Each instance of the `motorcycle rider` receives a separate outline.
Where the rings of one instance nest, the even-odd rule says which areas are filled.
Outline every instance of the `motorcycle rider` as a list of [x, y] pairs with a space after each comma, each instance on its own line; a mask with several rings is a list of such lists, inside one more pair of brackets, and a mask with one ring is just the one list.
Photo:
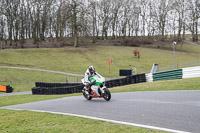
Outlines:
[[87, 89], [86, 93], [90, 92], [88, 93], [91, 94], [91, 87], [89, 86], [91, 82], [90, 81], [89, 79], [94, 76], [99, 74], [96, 72], [94, 67], [92, 66], [91, 66], [86, 70], [85, 75], [85, 81], [86, 91]]

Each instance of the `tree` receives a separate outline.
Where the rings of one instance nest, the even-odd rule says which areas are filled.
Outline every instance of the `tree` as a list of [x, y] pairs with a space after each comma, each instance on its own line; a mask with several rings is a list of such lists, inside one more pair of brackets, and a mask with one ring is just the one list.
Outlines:
[[112, 30], [112, 37], [113, 39], [116, 38], [117, 33], [114, 32], [117, 32], [117, 23], [119, 22], [118, 19], [119, 21], [120, 10], [123, 10], [121, 9], [122, 5], [122, 1], [117, 0], [113, 0], [112, 3], [111, 11], [112, 9], [111, 13], [112, 12], [111, 20]]
[[111, 8], [110, 10], [111, 5], [111, 1], [103, 0], [101, 1], [100, 2], [100, 10], [99, 10], [101, 15], [100, 18], [101, 25], [102, 27], [102, 32], [101, 30], [102, 34], [102, 39], [107, 39], [108, 33], [108, 29], [110, 25], [110, 21], [111, 15], [110, 17], [111, 12]]
[[199, 13], [198, 9], [199, 11], [199, 7], [197, 1], [198, 0], [190, 0], [192, 1], [187, 0], [188, 6], [188, 12], [187, 17], [188, 19], [186, 20], [187, 24], [186, 25], [189, 30], [192, 34], [192, 40], [195, 41], [193, 42], [198, 41], [198, 20], [200, 17]]
[[74, 47], [78, 47], [78, 37], [82, 27], [84, 26], [82, 25], [81, 24], [81, 19], [82, 13], [83, 15], [85, 11], [84, 6], [84, 1], [78, 0], [72, 0], [68, 1], [67, 5], [65, 6], [68, 6], [66, 13], [67, 11], [69, 14], [72, 32], [72, 35], [74, 39]]
[[[185, 33], [185, 11], [186, 13], [185, 4], [185, 0], [176, 0], [173, 5], [172, 8], [176, 10], [174, 11], [176, 11], [178, 15], [177, 15], [178, 17], [178, 21], [177, 19], [178, 23], [178, 29], [177, 42], [178, 42], [184, 39]], [[183, 33], [183, 39], [181, 39], [181, 31], [183, 31], [182, 35]]]
[[159, 31], [159, 32], [161, 35], [161, 40], [164, 41], [165, 39], [165, 32], [167, 17], [168, 13], [170, 10], [171, 6], [169, 0], [155, 0], [154, 3], [152, 13], [153, 17], [156, 21]]

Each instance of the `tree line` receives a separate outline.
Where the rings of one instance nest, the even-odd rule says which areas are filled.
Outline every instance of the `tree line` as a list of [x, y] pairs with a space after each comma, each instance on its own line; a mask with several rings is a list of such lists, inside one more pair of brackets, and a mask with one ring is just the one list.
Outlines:
[[0, 41], [5, 41], [7, 46], [8, 45], [12, 46], [16, 41], [20, 42], [22, 48], [26, 39], [33, 39], [34, 44], [43, 41], [47, 38], [55, 38], [60, 39], [66, 37], [74, 37], [74, 47], [78, 46], [78, 36], [91, 36], [94, 43], [98, 38], [105, 39], [111, 37], [114, 39], [118, 37], [126, 38], [132, 36], [160, 36], [160, 41], [165, 41], [166, 34], [175, 37], [177, 41], [185, 40], [185, 33], [192, 34], [193, 41], [198, 41], [198, 30], [200, 25], [198, 21], [200, 17], [199, 7], [200, 3], [196, 0], [0, 0]]

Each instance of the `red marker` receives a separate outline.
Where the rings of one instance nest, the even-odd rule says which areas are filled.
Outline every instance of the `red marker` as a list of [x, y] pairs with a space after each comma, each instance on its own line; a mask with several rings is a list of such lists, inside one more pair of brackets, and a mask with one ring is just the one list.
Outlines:
[[105, 62], [109, 62], [109, 73], [110, 71], [110, 64], [114, 63], [112, 61], [112, 59], [110, 59], [107, 61]]

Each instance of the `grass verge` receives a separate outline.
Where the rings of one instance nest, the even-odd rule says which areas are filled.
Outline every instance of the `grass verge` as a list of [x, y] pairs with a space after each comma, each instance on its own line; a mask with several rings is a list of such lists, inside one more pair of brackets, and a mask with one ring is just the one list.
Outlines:
[[[90, 48], [86, 47], [82, 47], [76, 48], [71, 47], [61, 48], [52, 48], [30, 49], [12, 49], [0, 50], [0, 65], [26, 67], [44, 69], [75, 73], [80, 74], [84, 74], [86, 69], [91, 65], [95, 66], [97, 71], [104, 77], [119, 77], [119, 69], [129, 69], [132, 67], [137, 67], [137, 73], [148, 71], [151, 69], [153, 63], [158, 63], [160, 67], [168, 66], [174, 63], [173, 51], [137, 47], [140, 52], [141, 59], [139, 60], [133, 57], [133, 51], [137, 48], [135, 47], [109, 46], [95, 46]], [[15, 92], [22, 91], [30, 91], [36, 81], [51, 82], [65, 82], [66, 78], [71, 82], [80, 82], [81, 77], [72, 77], [60, 74], [56, 74], [52, 73], [35, 71], [14, 69], [0, 68], [0, 85], [11, 85], [14, 89]], [[176, 52], [176, 57], [177, 63], [185, 62], [192, 60], [197, 60], [200, 58], [198, 53], [197, 53], [200, 49], [200, 47], [193, 46], [184, 44], [182, 52]], [[113, 59], [113, 64], [111, 64], [111, 72], [108, 72], [109, 68], [108, 62], [105, 61], [111, 58]], [[180, 46], [178, 44], [177, 48], [178, 50]]]
[[[72, 47], [60, 48], [51, 48], [29, 49], [9, 49], [0, 51], [0, 65], [17, 66], [44, 69], [61, 71], [80, 74], [84, 74], [85, 70], [91, 65], [95, 66], [97, 71], [106, 77], [119, 77], [119, 69], [129, 69], [132, 67], [137, 67], [137, 73], [141, 73], [147, 71], [151, 69], [153, 63], [158, 63], [160, 67], [170, 66], [174, 64], [173, 50], [170, 51], [166, 50], [145, 48], [137, 47], [107, 46], [95, 46], [93, 47], [82, 47], [76, 48]], [[176, 51], [176, 59], [177, 63], [186, 62], [186, 61], [195, 60], [199, 59], [199, 55], [196, 53], [180, 52]], [[139, 60], [133, 56], [133, 51], [137, 48], [140, 52], [140, 60]], [[111, 58], [113, 59], [113, 64], [111, 64], [111, 72], [109, 72], [109, 65], [106, 61]]]
[[0, 68], [0, 85], [11, 85], [11, 87], [13, 87], [15, 92], [26, 91], [31, 91], [31, 87], [32, 89], [35, 85], [35, 82], [42, 82], [59, 83], [64, 83], [66, 82], [66, 78], [69, 82], [80, 82], [80, 81], [82, 77], [74, 77], [66, 75], [53, 73], [47, 72], [38, 71], [28, 70], [11, 69], [7, 68]]
[[162, 133], [162, 131], [158, 131], [141, 128], [136, 127], [117, 124], [97, 120], [93, 120], [84, 118], [76, 117], [61, 115], [46, 113], [42, 113], [27, 111], [19, 111], [0, 109], [0, 119], [1, 119], [0, 123], [0, 127], [1, 133], [5, 133], [9, 132], [13, 133], [18, 132], [23, 133], [32, 132], [30, 133], [37, 132], [52, 132], [67, 133], [65, 132], [74, 133], [99, 133], [103, 132], [110, 133], [118, 133], [122, 132], [139, 133]]
[[80, 93], [75, 93], [77, 94], [73, 94], [57, 95], [30, 95], [32, 94], [18, 95], [4, 96], [0, 96], [0, 107], [12, 105], [21, 104], [27, 103], [40, 101], [54, 99], [61, 98], [65, 97], [74, 96], [80, 95]]
[[152, 82], [148, 82], [137, 84], [135, 84], [124, 86], [112, 88], [110, 89], [112, 93], [113, 92], [126, 92], [143, 91], [166, 91], [171, 90], [169, 91], [176, 90], [200, 90], [200, 78], [192, 78], [188, 79], [183, 79], [169, 80]]

